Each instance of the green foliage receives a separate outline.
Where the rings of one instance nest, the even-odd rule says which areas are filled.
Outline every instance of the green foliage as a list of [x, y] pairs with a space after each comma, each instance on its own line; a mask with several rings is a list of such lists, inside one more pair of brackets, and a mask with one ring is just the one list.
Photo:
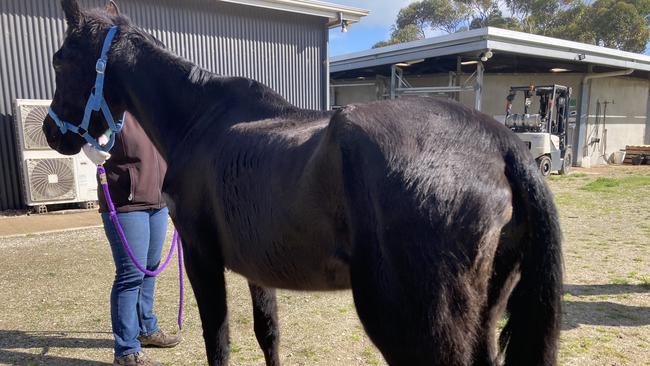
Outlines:
[[[490, 26], [549, 36], [605, 46], [633, 52], [643, 52], [650, 37], [650, 17], [646, 20], [646, 15], [650, 15], [650, 0], [596, 0], [590, 3], [579, 0], [421, 0], [412, 3], [399, 11], [390, 40], [378, 43], [375, 47], [411, 41], [424, 38], [427, 30], [439, 30], [449, 33]], [[507, 16], [499, 9], [507, 9]]]
[[596, 43], [608, 47], [616, 48], [634, 52], [643, 52], [650, 36], [650, 32], [643, 15], [639, 14], [639, 9], [632, 4], [625, 1], [607, 0], [598, 0], [592, 6], [592, 27], [596, 39]]
[[383, 41], [379, 42], [372, 47], [375, 48], [387, 46], [400, 43], [408, 42], [424, 38], [424, 35], [416, 25], [412, 24], [408, 24], [402, 28], [393, 28], [393, 31], [391, 35], [391, 39], [387, 41]]

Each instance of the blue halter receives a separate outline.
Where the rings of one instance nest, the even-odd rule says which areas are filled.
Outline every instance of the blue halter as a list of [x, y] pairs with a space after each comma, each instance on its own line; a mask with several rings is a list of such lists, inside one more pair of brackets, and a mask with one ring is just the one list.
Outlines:
[[[87, 102], [82, 122], [78, 127], [72, 124], [59, 118], [51, 107], [48, 111], [49, 116], [53, 119], [62, 134], [64, 134], [70, 131], [79, 135], [95, 148], [107, 152], [113, 147], [115, 140], [115, 136], [123, 128], [124, 115], [116, 124], [103, 95], [104, 79], [107, 62], [107, 56], [112, 41], [118, 30], [117, 26], [112, 26], [106, 35], [100, 57], [96, 63], [96, 70], [97, 74], [96, 78], [95, 85]], [[111, 132], [109, 141], [105, 146], [101, 146], [98, 141], [89, 134], [88, 130], [91, 114], [95, 111], [101, 110]]]

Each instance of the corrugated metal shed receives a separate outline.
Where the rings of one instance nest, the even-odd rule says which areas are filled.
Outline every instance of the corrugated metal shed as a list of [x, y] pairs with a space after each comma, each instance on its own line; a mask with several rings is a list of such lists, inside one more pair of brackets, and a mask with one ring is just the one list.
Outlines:
[[[247, 76], [265, 83], [283, 95], [291, 102], [301, 107], [315, 109], [327, 109], [328, 75], [327, 64], [328, 18], [211, 0], [122, 0], [118, 2], [122, 13], [127, 14], [139, 25], [154, 35], [175, 52], [208, 70], [225, 75]], [[51, 99], [54, 91], [54, 80], [50, 62], [51, 55], [57, 50], [63, 38], [65, 26], [58, 0], [2, 0], [0, 6], [0, 108], [0, 211], [22, 207], [12, 107], [14, 99]], [[79, 1], [85, 7], [99, 7], [106, 3], [102, 0]]]

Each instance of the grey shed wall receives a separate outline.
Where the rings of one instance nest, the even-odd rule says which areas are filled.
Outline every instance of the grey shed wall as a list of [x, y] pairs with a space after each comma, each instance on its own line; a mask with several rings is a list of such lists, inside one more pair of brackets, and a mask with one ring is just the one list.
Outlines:
[[[121, 12], [128, 15], [134, 22], [157, 37], [176, 53], [215, 73], [250, 77], [267, 84], [297, 106], [313, 109], [327, 109], [327, 30], [325, 18], [283, 12], [218, 2], [214, 0], [118, 0]], [[12, 106], [15, 99], [51, 99], [54, 91], [54, 75], [49, 60], [61, 43], [66, 28], [58, 0], [1, 0], [0, 5], [0, 27], [2, 34], [0, 41], [0, 211], [23, 207], [15, 137]], [[98, 7], [106, 4], [105, 0], [80, 0], [84, 7]]]

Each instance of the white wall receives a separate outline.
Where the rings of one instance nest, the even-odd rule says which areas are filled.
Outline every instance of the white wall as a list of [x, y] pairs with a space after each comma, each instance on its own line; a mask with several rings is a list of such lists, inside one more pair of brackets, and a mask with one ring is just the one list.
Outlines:
[[[624, 149], [626, 145], [637, 145], [648, 143], [647, 139], [648, 127], [647, 111], [649, 80], [627, 77], [593, 79], [591, 83], [589, 110], [586, 137], [586, 152], [592, 163], [601, 164], [616, 151]], [[605, 112], [605, 102], [609, 103]]]

